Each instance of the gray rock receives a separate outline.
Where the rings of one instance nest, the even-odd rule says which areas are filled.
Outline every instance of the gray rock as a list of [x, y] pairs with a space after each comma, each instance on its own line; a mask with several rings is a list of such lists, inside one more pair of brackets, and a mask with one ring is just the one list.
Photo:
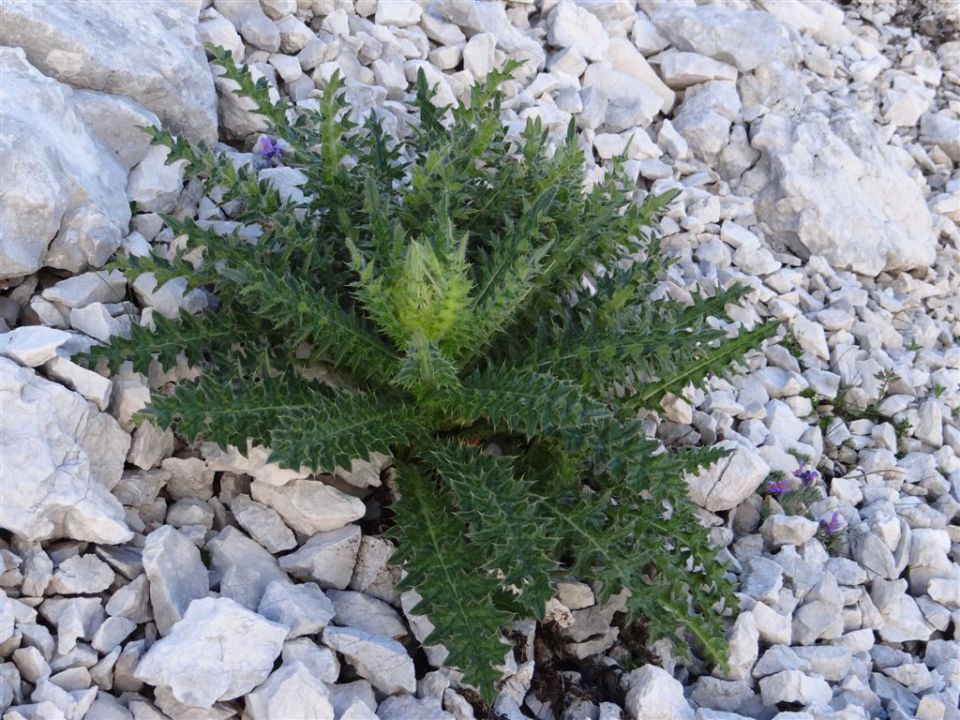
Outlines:
[[252, 500], [248, 495], [243, 494], [234, 496], [229, 503], [230, 508], [239, 525], [257, 542], [272, 553], [278, 553], [296, 547], [297, 543], [293, 532], [288, 528], [275, 510]]
[[58, 566], [51, 581], [45, 590], [48, 595], [56, 595], [95, 594], [107, 590], [116, 576], [109, 566], [92, 553], [85, 555], [76, 555], [66, 559]]
[[150, 138], [143, 129], [147, 127], [160, 127], [160, 120], [155, 114], [129, 98], [88, 90], [78, 90], [73, 94], [78, 109], [86, 124], [103, 145], [111, 149], [122, 166], [128, 170], [138, 164], [145, 156], [150, 146]]
[[407, 634], [407, 629], [396, 610], [391, 606], [383, 601], [363, 593], [348, 591], [329, 590], [326, 594], [332, 602], [335, 614], [334, 619], [337, 624], [357, 628], [373, 634], [386, 637], [399, 638]]
[[607, 52], [610, 39], [599, 19], [585, 8], [580, 7], [570, 0], [563, 0], [547, 15], [547, 41], [552, 45], [564, 48], [574, 48], [590, 61], [602, 61], [607, 59]]
[[322, 647], [309, 638], [302, 637], [292, 640], [287, 640], [284, 644], [282, 652], [282, 660], [284, 664], [303, 663], [314, 676], [327, 683], [334, 683], [339, 676], [340, 666], [335, 653], [327, 647]]
[[215, 702], [232, 700], [248, 693], [270, 675], [276, 658], [280, 655], [287, 628], [267, 620], [247, 610], [228, 598], [202, 598], [192, 603], [181, 621], [177, 623], [170, 634], [152, 645], [137, 666], [135, 676], [141, 680], [155, 686], [168, 689], [178, 702], [205, 708], [212, 707]]
[[745, 72], [753, 70], [762, 64], [777, 60], [788, 60], [792, 53], [787, 33], [779, 21], [771, 15], [761, 11], [732, 9], [717, 5], [691, 7], [678, 4], [662, 4], [657, 6], [652, 18], [658, 30], [681, 50], [694, 51], [721, 61], [732, 63], [741, 71]]
[[316, 534], [295, 552], [280, 558], [280, 567], [295, 577], [314, 581], [324, 588], [344, 589], [349, 584], [353, 574], [361, 541], [361, 534], [359, 526], [349, 525], [340, 529]]
[[130, 583], [119, 588], [110, 598], [105, 607], [107, 613], [111, 616], [125, 617], [136, 623], [143, 623], [152, 619], [152, 613], [150, 605], [150, 587], [145, 573], [134, 578]]
[[151, 604], [157, 628], [161, 635], [169, 634], [195, 599], [206, 597], [209, 590], [208, 574], [197, 547], [179, 531], [166, 524], [148, 535], [144, 544], [143, 557], [144, 572], [149, 582]]
[[113, 386], [112, 381], [95, 372], [79, 366], [63, 356], [58, 355], [43, 364], [43, 369], [47, 376], [60, 382], [69, 388], [75, 391], [94, 404], [101, 411], [108, 410]]
[[395, 0], [388, 3], [378, 3], [375, 15], [375, 21], [377, 25], [392, 25], [398, 27], [405, 27], [417, 24], [424, 9], [414, 0]]
[[[0, 49], [0, 65], [4, 75], [2, 111], [4, 130], [0, 151], [5, 160], [0, 167], [0, 182], [5, 188], [0, 206], [0, 266], [0, 280], [30, 274], [45, 264], [77, 272], [87, 264], [101, 266], [118, 247], [130, 218], [129, 208], [120, 191], [127, 177], [124, 167], [103, 147], [84, 122], [69, 87], [45, 76], [29, 63], [20, 47]], [[11, 2], [0, 7], [0, 42], [5, 45], [21, 45], [4, 39], [7, 34], [21, 32], [18, 10], [33, 12], [39, 7], [31, 3]], [[56, 15], [64, 6], [59, 5], [51, 14]]]
[[[851, 666], [852, 657], [851, 650], [846, 647], [831, 645], [819, 645], [821, 646], [797, 647], [792, 648], [798, 657], [805, 661], [809, 667], [809, 671], [813, 674], [819, 675], [829, 682], [841, 682], [847, 675]], [[805, 671], [805, 668], [797, 668]]]
[[843, 605], [843, 597], [832, 574], [827, 573], [804, 598], [803, 603], [795, 613], [793, 621], [793, 634], [794, 642], [801, 645], [809, 645], [818, 639], [839, 637], [843, 631], [841, 612]]
[[799, 515], [780, 515], [770, 515], [761, 525], [760, 532], [766, 542], [776, 550], [785, 545], [801, 546], [816, 535], [818, 527], [818, 522]]
[[737, 67], [726, 63], [717, 61], [699, 53], [681, 52], [664, 53], [659, 60], [659, 66], [661, 74], [666, 84], [671, 88], [680, 89], [712, 80], [736, 80], [738, 75]]
[[305, 635], [317, 634], [333, 619], [335, 612], [333, 604], [315, 583], [293, 584], [286, 581], [278, 580], [270, 583], [265, 590], [256, 611], [264, 617], [289, 628], [288, 640]]
[[5, 441], [0, 446], [0, 465], [6, 468], [18, 468], [18, 472], [4, 478], [4, 492], [0, 494], [0, 526], [31, 541], [66, 537], [106, 544], [127, 542], [133, 536], [124, 520], [123, 507], [108, 491], [120, 480], [124, 460], [130, 441], [112, 416], [99, 412], [82, 397], [4, 358], [0, 358], [0, 402], [5, 410], [0, 415], [0, 428]]
[[91, 640], [91, 646], [102, 654], [107, 654], [117, 647], [136, 629], [137, 625], [132, 621], [124, 617], [114, 616], [106, 619], [100, 626]]
[[377, 709], [376, 717], [382, 720], [454, 720], [454, 716], [425, 700], [418, 699], [409, 695], [395, 695], [384, 700]]
[[81, 308], [94, 302], [107, 303], [121, 303], [126, 297], [126, 278], [120, 270], [114, 270], [109, 272], [100, 271], [89, 272], [63, 279], [43, 290], [41, 294], [44, 299], [61, 305], [67, 308]]
[[412, 693], [416, 691], [416, 680], [413, 660], [402, 645], [391, 639], [374, 635], [358, 629], [327, 626], [323, 632], [323, 643], [338, 652], [354, 667], [359, 675], [368, 680], [377, 689], [386, 694], [402, 692]]
[[652, 665], [644, 665], [642, 668], [632, 671], [627, 679], [628, 689], [624, 705], [629, 717], [646, 720], [693, 720], [694, 712], [683, 695], [683, 686], [662, 668]]
[[687, 482], [691, 498], [699, 505], [712, 512], [732, 509], [754, 492], [770, 472], [770, 467], [754, 449], [730, 441], [725, 441], [718, 444], [733, 451], [729, 457], [722, 459], [716, 464], [702, 471], [697, 475], [688, 477]]
[[281, 570], [273, 556], [236, 528], [228, 526], [206, 544], [206, 548], [211, 557], [211, 566], [220, 574], [220, 595], [234, 600], [241, 605], [251, 610], [256, 610], [267, 587], [275, 581], [288, 582], [287, 575]]
[[338, 529], [362, 517], [366, 509], [362, 501], [320, 481], [314, 480], [297, 479], [279, 487], [270, 486], [260, 482], [255, 482], [250, 486], [253, 499], [275, 509], [290, 528], [307, 535]]
[[788, 703], [797, 703], [807, 706], [816, 704], [821, 705], [827, 705], [832, 697], [832, 692], [827, 682], [820, 677], [807, 675], [798, 670], [787, 670], [770, 676], [762, 678], [759, 682], [762, 698], [765, 705], [771, 706], [781, 702]]
[[[764, 222], [769, 237], [783, 237], [791, 249], [806, 256], [821, 255], [836, 269], [849, 269], [872, 277], [882, 271], [927, 267], [934, 259], [935, 240], [931, 228], [931, 218], [919, 188], [895, 160], [891, 150], [881, 142], [871, 120], [855, 110], [849, 108], [829, 118], [814, 110], [795, 117], [767, 114], [752, 134], [752, 145], [763, 153], [761, 161], [748, 184], [763, 183], [756, 201], [757, 216]], [[875, 239], [869, 243], [856, 242], [855, 237], [865, 236]]]
[[4, 3], [0, 13], [0, 44], [24, 48], [29, 61], [47, 75], [76, 87], [129, 97], [155, 113], [172, 131], [212, 143], [216, 140], [216, 101], [212, 79], [197, 33], [197, 8], [189, 3], [153, 3], [146, 6], [59, 3], [48, 8], [26, 0]]
[[126, 191], [129, 201], [135, 202], [139, 212], [169, 213], [174, 209], [183, 187], [182, 173], [187, 160], [178, 160], [170, 164], [165, 164], [170, 151], [167, 147], [160, 145], [152, 145], [147, 151], [141, 162], [134, 167], [127, 180]]
[[316, 678], [304, 664], [296, 662], [291, 664], [284, 663], [281, 667], [272, 673], [266, 681], [245, 697], [245, 716], [253, 720], [264, 720], [306, 718], [313, 720], [334, 720], [334, 711], [329, 699], [329, 692], [326, 686], [320, 679]]
[[37, 367], [56, 357], [58, 349], [73, 338], [71, 334], [57, 329], [40, 326], [20, 326], [9, 332], [0, 333], [0, 356], [8, 358], [26, 367]]

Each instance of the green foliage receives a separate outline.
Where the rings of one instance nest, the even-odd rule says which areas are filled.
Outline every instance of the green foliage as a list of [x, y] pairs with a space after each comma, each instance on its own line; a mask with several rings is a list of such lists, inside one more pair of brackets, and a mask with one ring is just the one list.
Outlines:
[[543, 616], [555, 576], [573, 574], [597, 587], [604, 598], [626, 588], [629, 615], [645, 617], [653, 634], [689, 648], [691, 634], [709, 658], [722, 663], [725, 649], [720, 608], [733, 604], [731, 589], [686, 492], [684, 475], [720, 459], [721, 451], [699, 448], [670, 451], [644, 435], [637, 411], [658, 409], [661, 398], [724, 370], [775, 333], [770, 323], [730, 337], [707, 318], [730, 321], [725, 309], [743, 297], [740, 285], [694, 297], [692, 305], [664, 299], [654, 292], [667, 264], [649, 224], [673, 199], [673, 193], [634, 202], [635, 189], [619, 165], [585, 193], [581, 151], [572, 128], [556, 148], [537, 121], [512, 138], [500, 121], [498, 84], [513, 72], [511, 64], [472, 91], [470, 104], [451, 109], [435, 108], [422, 72], [416, 85], [419, 122], [401, 141], [387, 136], [374, 113], [361, 125], [352, 120], [337, 76], [326, 86], [318, 107], [295, 120], [221, 50], [215, 59], [265, 117], [272, 135], [290, 144], [282, 162], [303, 172], [305, 202], [297, 206], [258, 178], [257, 168], [154, 130], [152, 137], [230, 205], [233, 219], [263, 229], [254, 241], [237, 230], [223, 235], [189, 220], [165, 219], [186, 245], [174, 258], [128, 258], [117, 263], [132, 277], [152, 271], [160, 282], [179, 276], [216, 297], [216, 311], [168, 320], [155, 316], [155, 329], [135, 328], [132, 337], [92, 351], [87, 361], [170, 367], [182, 351], [201, 375], [155, 397], [140, 415], [195, 439], [246, 448], [248, 440], [268, 446], [282, 466], [329, 470], [377, 450], [395, 457], [398, 490], [391, 533], [408, 576], [403, 584], [423, 596], [416, 608], [436, 626], [427, 642], [445, 644], [455, 665], [490, 698], [506, 648], [500, 632], [518, 618]]

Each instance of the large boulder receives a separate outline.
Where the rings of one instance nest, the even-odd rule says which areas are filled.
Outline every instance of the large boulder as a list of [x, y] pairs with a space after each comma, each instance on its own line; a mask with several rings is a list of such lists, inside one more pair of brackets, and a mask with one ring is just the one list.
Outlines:
[[85, 265], [101, 266], [119, 246], [131, 214], [126, 197], [126, 171], [109, 148], [101, 144], [85, 123], [70, 87], [45, 76], [29, 63], [21, 49], [0, 48], [0, 159], [0, 265], [0, 280], [30, 274], [45, 264], [77, 272]]
[[75, 2], [42, 3], [31, 0], [7, 0], [0, 7], [0, 44], [23, 48], [30, 62], [46, 74], [74, 87], [129, 97], [158, 115], [165, 126], [194, 140], [216, 141], [216, 99], [212, 77], [198, 34], [199, 3], [178, 1], [141, 3]]
[[112, 416], [100, 412], [82, 397], [58, 384], [49, 381], [5, 358], [0, 359], [0, 434], [3, 438], [0, 448], [0, 527], [32, 541], [65, 538], [107, 544], [125, 543], [134, 535], [125, 523], [123, 508], [109, 490], [120, 481], [130, 439]]
[[835, 268], [873, 276], [885, 271], [913, 269], [928, 266], [935, 258], [936, 238], [922, 190], [897, 161], [892, 149], [880, 140], [872, 120], [851, 107], [829, 117], [815, 110], [800, 116], [767, 115], [755, 125], [751, 144], [762, 153], [757, 167], [745, 175], [738, 192], [756, 193], [757, 216], [766, 226], [768, 237], [778, 238], [801, 256], [821, 255]]

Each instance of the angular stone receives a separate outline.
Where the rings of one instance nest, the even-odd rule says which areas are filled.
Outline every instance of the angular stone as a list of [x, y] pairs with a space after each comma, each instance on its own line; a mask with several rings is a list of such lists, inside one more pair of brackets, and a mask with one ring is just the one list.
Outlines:
[[832, 697], [831, 688], [825, 680], [819, 677], [806, 675], [798, 670], [788, 670], [761, 679], [759, 683], [764, 704], [771, 706], [781, 702], [786, 703], [797, 703], [807, 706], [816, 704], [827, 705]]
[[454, 716], [426, 700], [422, 700], [409, 695], [395, 695], [386, 699], [378, 706], [376, 716], [380, 720], [455, 720]]
[[399, 27], [405, 27], [417, 24], [424, 9], [414, 0], [393, 0], [389, 2], [377, 3], [375, 21], [377, 25], [391, 25]]
[[699, 53], [680, 52], [664, 53], [659, 59], [659, 66], [661, 74], [666, 84], [671, 88], [680, 89], [712, 80], [736, 80], [738, 75], [737, 67], [726, 63], [717, 61]]
[[298, 479], [279, 487], [273, 487], [256, 481], [250, 486], [253, 499], [275, 509], [289, 527], [306, 535], [338, 529], [362, 517], [366, 510], [364, 503], [357, 498], [348, 495], [321, 481]]
[[88, 4], [58, 3], [48, 8], [27, 0], [4, 2], [0, 15], [0, 44], [24, 48], [28, 60], [46, 75], [73, 86], [131, 98], [155, 113], [174, 133], [184, 133], [192, 140], [216, 141], [216, 101], [212, 79], [197, 33], [197, 9], [187, 3], [152, 3], [143, 7], [133, 4]]
[[[0, 183], [4, 188], [0, 210], [0, 280], [29, 274], [46, 264], [77, 272], [86, 264], [101, 266], [118, 247], [131, 214], [122, 192], [127, 172], [92, 134], [79, 113], [70, 88], [40, 73], [25, 57], [23, 49], [7, 47], [0, 50], [0, 65], [5, 79], [0, 94], [4, 131], [0, 146]], [[9, 34], [21, 37], [20, 11], [32, 13], [42, 9], [30, 2], [9, 2], [0, 7], [0, 45], [23, 45], [6, 39]], [[69, 5], [60, 4], [50, 12], [56, 15]]]
[[770, 467], [754, 449], [729, 441], [724, 441], [718, 445], [733, 450], [732, 454], [694, 476], [688, 476], [687, 482], [691, 498], [699, 505], [712, 512], [732, 509], [754, 492], [770, 472]]
[[247, 610], [228, 598], [202, 598], [192, 603], [181, 621], [176, 624], [171, 633], [154, 644], [138, 664], [135, 674], [137, 678], [152, 685], [170, 690], [178, 702], [208, 708], [218, 701], [227, 701], [246, 695], [270, 675], [276, 658], [280, 655], [287, 628], [267, 620]]
[[211, 557], [211, 565], [220, 575], [220, 596], [231, 598], [244, 607], [253, 610], [257, 608], [267, 587], [275, 581], [288, 582], [286, 574], [281, 570], [273, 556], [236, 528], [228, 526], [206, 544], [206, 548]]
[[354, 667], [360, 676], [370, 681], [375, 688], [386, 694], [402, 692], [412, 693], [416, 691], [416, 680], [413, 660], [401, 644], [391, 639], [373, 635], [358, 629], [328, 626], [324, 629], [322, 637], [324, 644], [343, 655], [346, 660]]
[[361, 542], [361, 532], [359, 526], [349, 525], [340, 529], [316, 534], [295, 552], [280, 558], [280, 566], [295, 577], [316, 581], [323, 588], [343, 589], [349, 584], [354, 571]]
[[295, 584], [278, 580], [270, 583], [264, 592], [257, 609], [259, 615], [289, 628], [288, 640], [305, 635], [317, 634], [333, 619], [335, 612], [333, 604], [315, 583]]
[[72, 556], [61, 562], [46, 590], [47, 595], [95, 594], [106, 590], [114, 580], [115, 575], [108, 565], [93, 554]]
[[125, 455], [129, 446], [129, 437], [109, 414], [99, 413], [82, 397], [4, 358], [0, 358], [0, 428], [4, 441], [0, 446], [0, 466], [19, 470], [4, 478], [4, 490], [0, 495], [0, 527], [10, 530], [29, 540], [40, 540], [66, 537], [105, 544], [117, 544], [131, 540], [132, 534], [124, 520], [122, 505], [108, 492], [120, 479]]
[[266, 720], [304, 718], [315, 720], [334, 720], [334, 711], [329, 699], [329, 692], [325, 684], [313, 675], [304, 664], [296, 662], [291, 664], [284, 663], [281, 667], [272, 673], [266, 681], [245, 697], [245, 716], [252, 720]]
[[352, 627], [386, 637], [399, 638], [407, 634], [407, 629], [400, 616], [394, 608], [383, 601], [363, 593], [348, 591], [328, 590], [327, 595], [332, 602], [335, 614], [334, 619], [337, 624]]
[[571, 0], [562, 0], [547, 17], [547, 39], [550, 44], [564, 48], [574, 48], [590, 61], [605, 61], [610, 39], [598, 18], [586, 9], [578, 6]]
[[303, 663], [314, 676], [327, 683], [334, 683], [340, 675], [340, 665], [334, 652], [328, 648], [319, 645], [311, 639], [304, 637], [288, 640], [284, 643], [282, 653], [283, 664]]
[[58, 348], [72, 339], [71, 333], [56, 329], [40, 326], [20, 326], [9, 332], [0, 333], [0, 356], [8, 358], [26, 367], [36, 367], [56, 357]]
[[147, 153], [150, 146], [150, 137], [144, 129], [150, 127], [160, 127], [159, 118], [140, 104], [128, 98], [89, 90], [79, 90], [74, 92], [74, 98], [81, 116], [101, 143], [112, 150], [119, 163], [128, 170], [138, 164]]
[[232, 512], [239, 525], [257, 542], [272, 553], [278, 553], [296, 547], [297, 543], [293, 532], [285, 525], [277, 512], [271, 508], [250, 499], [248, 495], [241, 494], [232, 498], [229, 504]]
[[165, 524], [146, 537], [142, 556], [145, 575], [149, 581], [151, 603], [155, 622], [161, 635], [167, 635], [182, 617], [194, 600], [205, 597], [209, 591], [208, 573], [197, 547], [180, 532], [171, 526]]
[[[881, 141], [870, 118], [851, 108], [827, 117], [814, 110], [792, 117], [767, 113], [752, 134], [752, 145], [763, 153], [754, 178], [744, 177], [745, 183], [763, 183], [756, 200], [757, 216], [762, 220], [768, 237], [782, 237], [790, 248], [806, 256], [822, 255], [833, 268], [874, 276], [881, 272], [926, 267], [933, 263], [936, 242], [931, 217], [919, 187], [895, 160], [892, 150]], [[869, 244], [857, 241], [864, 236], [873, 238]]]
[[76, 391], [95, 405], [101, 411], [107, 410], [110, 402], [113, 384], [109, 379], [92, 371], [75, 364], [65, 357], [58, 355], [43, 364], [43, 369], [48, 376], [63, 383], [67, 387]]
[[170, 164], [165, 164], [170, 152], [169, 148], [161, 145], [152, 145], [142, 160], [131, 172], [127, 180], [126, 191], [128, 199], [135, 203], [139, 212], [169, 213], [174, 209], [183, 187], [182, 172], [187, 160], [178, 160]]
[[732, 9], [720, 5], [688, 6], [671, 3], [658, 4], [652, 18], [658, 30], [680, 50], [694, 51], [721, 61], [732, 63], [742, 72], [753, 70], [762, 64], [777, 60], [783, 61], [790, 59], [791, 51], [788, 35], [779, 21], [771, 15], [763, 11]]
[[630, 717], [647, 720], [693, 720], [694, 712], [684, 697], [682, 685], [662, 668], [652, 665], [644, 665], [642, 668], [632, 671], [627, 679], [628, 689], [624, 706]]

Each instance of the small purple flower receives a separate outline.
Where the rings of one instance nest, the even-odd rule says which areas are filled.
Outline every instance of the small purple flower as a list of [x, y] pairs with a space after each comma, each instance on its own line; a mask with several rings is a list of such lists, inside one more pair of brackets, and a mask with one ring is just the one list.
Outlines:
[[277, 139], [266, 135], [260, 135], [253, 147], [253, 153], [259, 156], [274, 166], [279, 164], [285, 154], [289, 152], [290, 148], [289, 144], [281, 139]]
[[834, 511], [829, 521], [825, 520], [820, 520], [820, 527], [828, 536], [832, 536], [839, 532], [843, 528], [844, 522], [842, 517], [839, 511]]
[[801, 481], [802, 488], [806, 489], [812, 486], [816, 482], [819, 477], [819, 473], [814, 469], [807, 466], [803, 466], [793, 471], [793, 476], [797, 478]]
[[790, 485], [787, 479], [770, 480], [767, 485], [767, 491], [778, 498], [781, 497], [790, 491]]

